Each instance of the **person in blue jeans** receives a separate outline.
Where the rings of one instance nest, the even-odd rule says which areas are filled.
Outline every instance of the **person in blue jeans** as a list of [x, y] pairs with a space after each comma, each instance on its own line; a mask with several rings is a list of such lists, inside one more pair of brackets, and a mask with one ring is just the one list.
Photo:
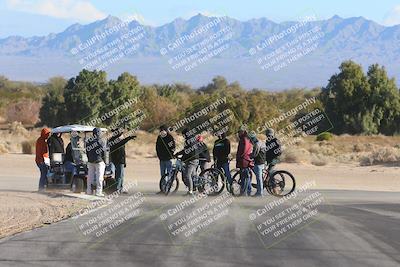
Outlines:
[[250, 140], [253, 146], [251, 157], [254, 161], [254, 165], [253, 170], [255, 174], [257, 183], [257, 190], [255, 195], [253, 196], [262, 196], [263, 194], [263, 177], [262, 177], [266, 159], [266, 151], [265, 144], [257, 139], [256, 134], [253, 130], [249, 135]]
[[251, 143], [245, 126], [242, 126], [238, 132], [239, 142], [237, 151], [236, 156], [236, 167], [240, 169], [241, 181], [242, 181], [241, 188], [241, 193], [245, 193], [250, 196], [251, 191], [250, 170], [253, 166], [253, 160], [251, 159], [251, 155], [253, 147], [252, 143]]
[[175, 150], [176, 146], [175, 141], [173, 137], [170, 133], [167, 126], [166, 125], [162, 125], [159, 129], [160, 130], [159, 135], [156, 142], [156, 150], [157, 156], [159, 160], [160, 169], [160, 173], [161, 179], [171, 171], [172, 167], [172, 163], [171, 158], [172, 160]]
[[229, 160], [229, 156], [231, 152], [231, 146], [230, 141], [226, 138], [226, 133], [221, 133], [218, 137], [214, 144], [213, 151], [213, 158], [215, 163], [216, 161], [216, 165], [218, 169], [223, 169], [226, 178], [230, 186], [231, 184], [232, 186], [232, 178], [230, 173]]
[[111, 161], [114, 166], [115, 178], [116, 183], [117, 191], [124, 194], [128, 193], [126, 189], [125, 190], [123, 186], [124, 178], [124, 169], [126, 166], [126, 155], [125, 146], [127, 142], [136, 138], [137, 137], [133, 135], [129, 135], [125, 137], [123, 136], [124, 129], [114, 129], [112, 133], [112, 137], [109, 139], [108, 144], [110, 147], [110, 155]]
[[49, 138], [50, 134], [50, 130], [47, 128], [43, 128], [41, 131], [41, 136], [37, 139], [36, 144], [36, 154], [35, 161], [40, 171], [39, 187], [39, 191], [41, 191], [45, 190], [45, 186], [47, 182], [47, 174], [49, 167], [50, 162], [49, 157], [48, 151], [47, 140]]

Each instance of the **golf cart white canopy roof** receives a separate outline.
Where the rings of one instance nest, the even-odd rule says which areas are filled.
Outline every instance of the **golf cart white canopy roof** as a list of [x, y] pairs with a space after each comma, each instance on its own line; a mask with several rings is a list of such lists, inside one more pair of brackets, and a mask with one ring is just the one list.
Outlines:
[[[64, 126], [60, 126], [55, 128], [51, 130], [51, 133], [63, 133], [80, 132], [92, 132], [95, 127], [96, 129], [96, 127], [84, 125], [68, 125]], [[108, 129], [102, 128], [100, 128], [102, 132], [106, 132], [107, 130]]]

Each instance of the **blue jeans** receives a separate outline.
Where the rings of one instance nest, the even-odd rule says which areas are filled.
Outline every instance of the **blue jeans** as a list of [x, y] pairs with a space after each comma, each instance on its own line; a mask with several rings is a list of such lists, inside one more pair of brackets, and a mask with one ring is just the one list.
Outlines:
[[260, 164], [262, 165], [255, 165], [253, 170], [255, 174], [257, 183], [257, 190], [256, 195], [262, 195], [263, 193], [263, 184], [262, 179], [264, 164]]
[[[252, 190], [251, 182], [250, 169], [248, 168], [244, 168], [240, 170], [240, 175], [242, 179], [241, 180], [241, 192], [243, 192], [247, 191], [247, 195], [251, 195], [251, 188]], [[245, 188], [245, 184], [243, 183], [247, 183], [247, 188]]]
[[45, 189], [45, 185], [47, 184], [47, 179], [48, 167], [45, 163], [44, 163], [37, 164], [37, 165], [40, 171], [39, 188], [39, 190], [41, 190]]
[[230, 185], [232, 184], [232, 177], [231, 177], [229, 164], [228, 162], [226, 163], [221, 164], [223, 165], [218, 166], [218, 168], [223, 170], [225, 174], [225, 176], [227, 180]]
[[70, 173], [73, 175], [77, 174], [76, 173], [76, 166], [73, 162], [67, 161], [64, 164], [65, 172]]
[[160, 169], [161, 179], [164, 175], [169, 174], [170, 170], [171, 172], [172, 166], [172, 162], [173, 161], [169, 160], [164, 161], [160, 160]]
[[123, 186], [124, 176], [124, 171], [125, 165], [123, 164], [114, 164], [115, 168], [115, 178], [117, 186], [117, 190], [122, 190]]
[[185, 167], [184, 170], [183, 175], [187, 182], [187, 187], [188, 185], [189, 192], [193, 192], [193, 186], [194, 188], [193, 180], [193, 176], [197, 175], [196, 174], [196, 170], [199, 165], [199, 160], [195, 159], [197, 160], [192, 160], [187, 162]]

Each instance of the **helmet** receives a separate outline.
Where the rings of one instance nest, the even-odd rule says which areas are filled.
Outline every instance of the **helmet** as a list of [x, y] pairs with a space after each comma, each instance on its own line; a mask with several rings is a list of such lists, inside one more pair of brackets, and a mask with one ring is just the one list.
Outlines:
[[249, 138], [252, 143], [256, 143], [258, 140], [257, 141], [257, 136], [255, 131], [251, 131], [248, 135]]
[[93, 136], [99, 137], [101, 133], [101, 129], [99, 128], [94, 128], [93, 131]]
[[204, 139], [202, 135], [198, 135], [196, 138], [197, 141], [199, 142], [203, 142]]
[[271, 128], [267, 128], [266, 130], [266, 134], [265, 132], [266, 136], [274, 136], [275, 134], [274, 130]]

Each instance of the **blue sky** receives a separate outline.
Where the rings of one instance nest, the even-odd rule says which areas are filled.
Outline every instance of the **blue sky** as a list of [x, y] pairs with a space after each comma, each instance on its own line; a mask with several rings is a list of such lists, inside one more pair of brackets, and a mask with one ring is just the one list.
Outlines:
[[266, 17], [277, 22], [294, 19], [309, 14], [314, 14], [323, 19], [331, 17], [336, 14], [342, 17], [362, 16], [384, 25], [391, 25], [400, 24], [400, 0], [337, 0], [333, 1], [313, 0], [282, 0], [278, 1], [258, 0], [144, 0], [59, 0], [0, 0], [0, 38], [12, 35], [30, 36], [37, 35], [45, 35], [52, 32], [60, 32], [70, 25], [76, 22], [85, 24], [105, 17], [109, 14], [126, 19], [135, 19], [150, 25], [160, 25], [169, 22], [178, 17], [188, 18], [200, 12], [206, 15], [226, 15], [241, 20], [247, 20], [253, 18]]

